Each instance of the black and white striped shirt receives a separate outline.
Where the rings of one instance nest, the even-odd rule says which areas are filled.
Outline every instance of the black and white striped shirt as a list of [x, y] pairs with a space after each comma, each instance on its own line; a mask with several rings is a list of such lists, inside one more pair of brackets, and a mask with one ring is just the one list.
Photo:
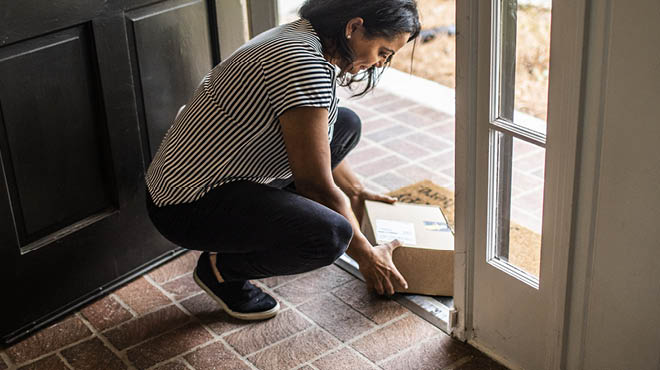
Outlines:
[[205, 75], [190, 101], [175, 119], [165, 136], [147, 171], [146, 183], [154, 203], [158, 206], [191, 202], [199, 199], [213, 188], [232, 181], [247, 180], [264, 184], [277, 179], [285, 179], [292, 175], [278, 117], [289, 108], [301, 106], [328, 108], [329, 125], [328, 138], [330, 142], [337, 114], [336, 77], [335, 66], [324, 59], [319, 37], [307, 19], [300, 19], [265, 32], [252, 39]]

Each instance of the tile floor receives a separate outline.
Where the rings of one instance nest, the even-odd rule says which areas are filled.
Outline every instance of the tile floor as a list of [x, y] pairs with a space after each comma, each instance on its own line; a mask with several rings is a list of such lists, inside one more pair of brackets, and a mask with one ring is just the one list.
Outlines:
[[[190, 252], [145, 275], [17, 344], [0, 351], [0, 369], [155, 369], [159, 370], [208, 369], [416, 369], [505, 369], [471, 347], [453, 339], [392, 300], [368, 292], [364, 283], [334, 265], [303, 274], [252, 280], [279, 300], [283, 310], [275, 317], [267, 321], [247, 323], [230, 318], [194, 283], [190, 275], [199, 252]], [[453, 190], [454, 117], [379, 89], [373, 94], [358, 100], [344, 100], [342, 104], [355, 110], [363, 119], [363, 135], [360, 143], [347, 159], [355, 171], [371, 189], [386, 192], [427, 178]], [[532, 189], [542, 186], [542, 172], [532, 159], [539, 151], [529, 150], [520, 157], [525, 163], [521, 187]], [[521, 209], [534, 200], [527, 191], [516, 201]]]
[[169, 263], [152, 271], [34, 335], [0, 352], [0, 369], [61, 370], [70, 369], [109, 370], [120, 369], [195, 370], [218, 369], [257, 369], [270, 370], [291, 369], [350, 370], [367, 369], [410, 370], [431, 369], [505, 369], [476, 350], [450, 337], [392, 300], [369, 292], [364, 283], [335, 265], [302, 274], [251, 280], [279, 300], [282, 309], [273, 319], [257, 322], [242, 322], [229, 317], [193, 281], [191, 275], [199, 252], [191, 251]]

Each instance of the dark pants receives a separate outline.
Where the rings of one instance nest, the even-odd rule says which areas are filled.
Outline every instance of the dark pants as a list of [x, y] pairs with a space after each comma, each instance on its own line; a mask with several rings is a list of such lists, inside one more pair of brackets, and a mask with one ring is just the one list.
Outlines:
[[[156, 207], [147, 192], [147, 209], [152, 222], [164, 237], [176, 244], [187, 249], [217, 252], [217, 266], [224, 280], [233, 281], [253, 279], [306, 272], [331, 264], [345, 252], [353, 235], [352, 227], [345, 217], [325, 206], [296, 193], [292, 177], [266, 185], [248, 181], [236, 181], [216, 187], [196, 202]], [[357, 144], [361, 133], [361, 121], [353, 111], [343, 107], [339, 109], [331, 144], [331, 166], [333, 170]]]

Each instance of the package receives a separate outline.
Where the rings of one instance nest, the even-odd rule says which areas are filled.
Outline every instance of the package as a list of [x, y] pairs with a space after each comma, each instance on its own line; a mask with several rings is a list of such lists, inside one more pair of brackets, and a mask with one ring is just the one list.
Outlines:
[[454, 237], [445, 217], [439, 207], [435, 206], [404, 203], [389, 204], [381, 202], [366, 200], [365, 205], [365, 211], [361, 225], [362, 232], [373, 245], [382, 244], [397, 238], [402, 244], [393, 251], [393, 263], [409, 284], [407, 290], [394, 284], [396, 292], [432, 295], [453, 296], [454, 246]]

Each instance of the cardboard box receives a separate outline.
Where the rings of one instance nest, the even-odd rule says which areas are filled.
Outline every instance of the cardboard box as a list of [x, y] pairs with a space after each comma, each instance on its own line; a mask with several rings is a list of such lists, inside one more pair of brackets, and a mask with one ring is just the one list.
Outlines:
[[365, 205], [365, 212], [361, 228], [366, 237], [373, 245], [382, 244], [398, 238], [402, 245], [393, 251], [393, 263], [406, 280], [408, 284], [408, 289], [404, 289], [395, 285], [395, 291], [400, 292], [433, 295], [453, 296], [454, 268], [454, 237], [445, 217], [439, 207], [435, 206], [404, 203], [389, 204], [381, 202], [366, 200]]

